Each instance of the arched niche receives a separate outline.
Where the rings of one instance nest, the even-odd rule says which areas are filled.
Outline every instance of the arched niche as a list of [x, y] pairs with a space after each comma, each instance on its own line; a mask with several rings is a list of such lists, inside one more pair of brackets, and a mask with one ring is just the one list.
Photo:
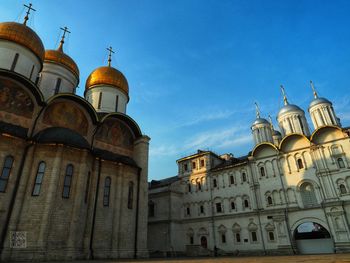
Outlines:
[[270, 143], [266, 142], [263, 143], [259, 144], [253, 149], [253, 150], [251, 155], [256, 158], [262, 158], [274, 156], [277, 154], [278, 154], [278, 148], [274, 145]]
[[312, 135], [310, 140], [315, 144], [322, 144], [331, 141], [344, 138], [345, 136], [341, 128], [337, 126], [323, 126], [314, 131]]

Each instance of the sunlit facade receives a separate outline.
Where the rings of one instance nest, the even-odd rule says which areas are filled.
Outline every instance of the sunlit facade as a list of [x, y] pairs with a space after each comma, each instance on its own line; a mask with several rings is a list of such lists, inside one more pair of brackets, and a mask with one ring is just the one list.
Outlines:
[[350, 211], [350, 129], [342, 127], [330, 101], [324, 98], [319, 98], [312, 84], [314, 91], [314, 99], [310, 104], [309, 111], [314, 127], [312, 134], [307, 123], [305, 113], [299, 106], [289, 104], [284, 93], [284, 105], [276, 116], [280, 131], [275, 130], [271, 122], [261, 117], [258, 107], [256, 117], [251, 128], [255, 147], [246, 156], [236, 157], [230, 154], [218, 155], [210, 151], [201, 151], [177, 160], [178, 168], [178, 175], [164, 180], [149, 182], [149, 205], [148, 244], [151, 254], [184, 255], [201, 256], [219, 254], [233, 255], [252, 254], [297, 254], [320, 253], [338, 253], [350, 251], [350, 233], [349, 229]]

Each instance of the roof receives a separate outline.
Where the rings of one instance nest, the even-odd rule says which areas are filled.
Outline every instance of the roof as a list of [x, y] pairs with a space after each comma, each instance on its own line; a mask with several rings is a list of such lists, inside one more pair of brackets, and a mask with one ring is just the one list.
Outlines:
[[109, 151], [100, 149], [99, 148], [95, 148], [94, 147], [93, 152], [96, 157], [99, 157], [105, 160], [117, 162], [132, 166], [139, 168], [136, 163], [133, 159], [127, 156], [122, 155], [113, 153]]
[[1, 121], [0, 122], [0, 133], [4, 133], [8, 134], [21, 138], [26, 138], [27, 136], [28, 129], [20, 126], [8, 123]]
[[309, 108], [310, 108], [319, 104], [323, 104], [324, 103], [332, 105], [332, 103], [328, 100], [324, 98], [320, 97], [317, 97], [319, 98], [314, 98], [316, 99], [312, 100], [309, 106]]
[[157, 188], [170, 185], [175, 182], [179, 180], [179, 177], [177, 176], [172, 176], [174, 177], [170, 177], [160, 180], [153, 180], [150, 182], [149, 183], [149, 189]]
[[293, 104], [288, 104], [284, 106], [283, 106], [278, 113], [278, 117], [279, 117], [284, 114], [287, 113], [295, 111], [303, 112], [303, 110], [299, 107]]
[[238, 166], [244, 164], [248, 161], [248, 156], [250, 155], [247, 155], [243, 156], [235, 158], [236, 157], [231, 158], [228, 160], [226, 160], [220, 164], [211, 169], [211, 171], [216, 171], [228, 168], [235, 166]]

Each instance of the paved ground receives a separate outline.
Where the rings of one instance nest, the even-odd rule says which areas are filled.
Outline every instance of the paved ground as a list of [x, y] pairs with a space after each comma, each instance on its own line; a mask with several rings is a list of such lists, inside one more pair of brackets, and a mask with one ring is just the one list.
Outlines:
[[164, 262], [177, 263], [209, 263], [213, 262], [218, 263], [350, 263], [350, 254], [331, 254], [327, 255], [308, 255], [286, 256], [271, 256], [249, 257], [228, 257], [212, 258], [190, 259], [159, 259], [137, 260], [125, 260], [103, 261], [79, 261], [73, 263], [111, 263], [116, 262], [120, 263], [124, 262], [147, 263], [153, 262], [160, 263]]

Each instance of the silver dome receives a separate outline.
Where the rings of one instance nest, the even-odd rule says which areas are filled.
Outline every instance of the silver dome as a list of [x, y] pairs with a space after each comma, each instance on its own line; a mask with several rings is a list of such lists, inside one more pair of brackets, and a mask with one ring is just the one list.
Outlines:
[[266, 119], [262, 118], [258, 118], [254, 121], [253, 125], [264, 124], [270, 125], [270, 124]]
[[323, 104], [324, 103], [332, 105], [332, 103], [328, 100], [324, 98], [320, 97], [318, 98], [316, 98], [312, 101], [311, 102], [309, 106], [309, 108], [310, 108], [319, 104]]
[[296, 112], [303, 112], [303, 110], [299, 107], [293, 104], [288, 104], [284, 106], [280, 109], [280, 110], [278, 114], [278, 118], [279, 117], [284, 114], [286, 113], [298, 111]]

